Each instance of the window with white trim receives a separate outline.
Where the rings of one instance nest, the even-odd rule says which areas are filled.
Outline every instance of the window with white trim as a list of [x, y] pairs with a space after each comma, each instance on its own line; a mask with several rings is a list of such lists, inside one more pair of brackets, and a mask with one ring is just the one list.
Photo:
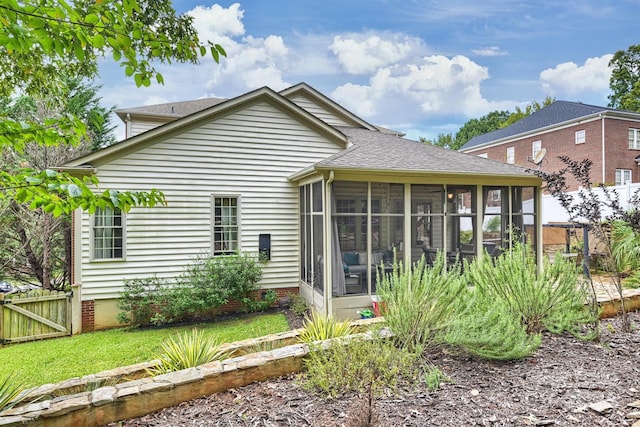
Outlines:
[[213, 210], [213, 226], [212, 249], [212, 255], [231, 255], [239, 250], [238, 232], [239, 228], [238, 214], [239, 196], [216, 196], [212, 196]]
[[512, 164], [515, 162], [515, 147], [508, 147], [506, 151], [506, 162]]
[[629, 149], [640, 149], [640, 129], [629, 128]]
[[579, 130], [575, 132], [575, 144], [582, 144], [586, 142], [586, 135], [585, 130]]
[[532, 142], [532, 158], [536, 159], [535, 158], [536, 156], [541, 149], [541, 140], [537, 140]]
[[632, 171], [628, 169], [616, 169], [615, 172], [615, 184], [616, 186], [621, 185], [632, 182]]
[[98, 208], [92, 218], [92, 259], [97, 260], [124, 259], [124, 227], [123, 214], [121, 210], [117, 208]]

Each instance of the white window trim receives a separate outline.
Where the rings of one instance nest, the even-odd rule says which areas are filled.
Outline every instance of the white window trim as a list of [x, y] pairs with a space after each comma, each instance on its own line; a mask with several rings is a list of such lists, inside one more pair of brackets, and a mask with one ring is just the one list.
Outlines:
[[481, 153], [483, 154], [478, 154], [477, 157], [484, 158], [488, 158], [488, 153]]
[[579, 130], [575, 132], [575, 143], [576, 145], [580, 144], [584, 144], [586, 141], [586, 133], [584, 129], [583, 130]]
[[629, 142], [629, 149], [633, 149], [636, 150], [640, 149], [640, 129], [634, 128], [629, 128], [629, 133], [633, 133], [633, 141], [630, 137]]
[[100, 258], [95, 256], [95, 236], [94, 232], [95, 224], [95, 214], [91, 214], [89, 217], [90, 237], [90, 262], [101, 262], [126, 261], [126, 244], [127, 236], [126, 229], [127, 217], [124, 211], [120, 210], [121, 219], [122, 239], [122, 256], [115, 258]]
[[515, 147], [507, 147], [506, 152], [506, 162], [510, 164], [514, 164], [515, 162]]
[[[615, 186], [626, 185], [628, 181], [629, 182], [629, 183], [633, 182], [632, 177], [632, 170], [630, 169], [616, 169], [615, 172]], [[628, 172], [628, 180], [624, 180], [624, 175], [623, 177], [624, 172]], [[620, 174], [620, 181], [618, 178]]]
[[225, 256], [222, 254], [215, 255], [215, 198], [235, 198], [237, 201], [237, 206], [236, 219], [237, 223], [236, 227], [237, 237], [237, 246], [235, 250], [239, 252], [242, 250], [241, 239], [241, 217], [242, 219], [241, 210], [241, 194], [231, 194], [215, 193], [211, 194], [210, 203], [211, 210], [210, 233], [210, 252], [211, 256]]

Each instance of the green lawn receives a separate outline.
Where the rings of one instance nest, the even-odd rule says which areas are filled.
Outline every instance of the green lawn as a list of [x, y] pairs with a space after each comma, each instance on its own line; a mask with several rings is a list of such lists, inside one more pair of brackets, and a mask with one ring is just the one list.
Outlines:
[[220, 343], [231, 342], [288, 330], [289, 326], [284, 314], [262, 314], [244, 318], [179, 327], [128, 331], [124, 329], [118, 329], [82, 334], [70, 337], [9, 345], [0, 349], [0, 379], [11, 373], [15, 373], [15, 379], [23, 383], [28, 387], [57, 382], [72, 378], [154, 359], [163, 339], [194, 327], [205, 330], [207, 335], [215, 336]]

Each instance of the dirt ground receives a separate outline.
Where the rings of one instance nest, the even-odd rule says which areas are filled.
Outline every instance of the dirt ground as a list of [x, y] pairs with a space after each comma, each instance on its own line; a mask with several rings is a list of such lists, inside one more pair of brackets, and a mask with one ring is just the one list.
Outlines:
[[[541, 347], [533, 356], [517, 362], [491, 362], [439, 352], [431, 355], [432, 362], [447, 374], [450, 380], [433, 393], [425, 389], [414, 389], [376, 400], [373, 406], [374, 426], [522, 426], [526, 425], [585, 426], [640, 426], [640, 313], [631, 313], [632, 329], [631, 333], [622, 333], [620, 319], [604, 320], [600, 342], [582, 342], [570, 336], [545, 335]], [[341, 426], [352, 427], [364, 425], [363, 399], [351, 394], [330, 400], [302, 391], [294, 374], [194, 400], [141, 417], [114, 424], [127, 427], [142, 426], [319, 426], [326, 427]]]

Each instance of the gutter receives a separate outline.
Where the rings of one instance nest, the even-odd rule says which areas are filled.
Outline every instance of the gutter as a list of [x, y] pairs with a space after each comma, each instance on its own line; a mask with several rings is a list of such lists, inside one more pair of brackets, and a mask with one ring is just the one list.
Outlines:
[[54, 169], [59, 172], [63, 172], [75, 177], [82, 177], [95, 175], [97, 173], [98, 169], [92, 166], [65, 167], [58, 167]]

